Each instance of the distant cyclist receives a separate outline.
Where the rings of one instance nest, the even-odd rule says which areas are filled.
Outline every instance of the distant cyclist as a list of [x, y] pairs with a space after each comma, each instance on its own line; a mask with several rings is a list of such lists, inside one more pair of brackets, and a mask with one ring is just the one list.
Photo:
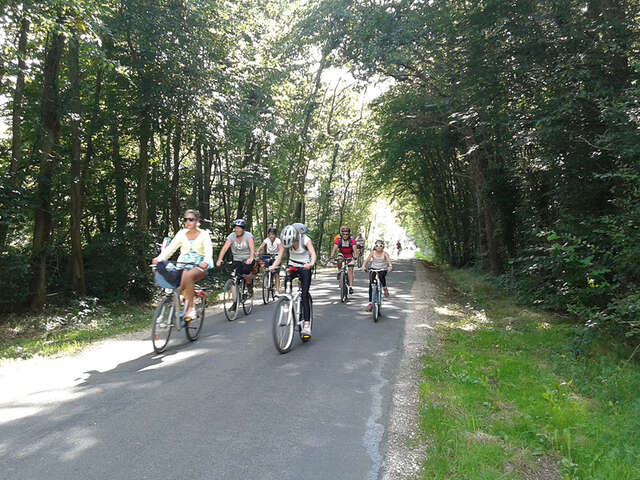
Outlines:
[[231, 248], [233, 260], [233, 266], [238, 276], [243, 275], [247, 284], [247, 288], [249, 296], [253, 295], [253, 280], [255, 276], [253, 272], [255, 265], [255, 248], [253, 235], [249, 232], [245, 232], [246, 222], [242, 219], [238, 219], [233, 222], [233, 232], [227, 238], [219, 254], [217, 262], [217, 266], [221, 266], [224, 255], [230, 247]]
[[398, 240], [396, 246], [398, 254], [398, 258], [400, 256], [402, 249], [402, 245], [400, 241], [401, 240]]
[[359, 233], [355, 240], [358, 251], [358, 257], [363, 256], [364, 254], [365, 245], [366, 241], [364, 234], [362, 233], [363, 232]]
[[371, 261], [371, 269], [376, 270], [383, 270], [378, 272], [370, 272], [369, 279], [369, 302], [366, 309], [371, 312], [373, 299], [371, 298], [372, 290], [371, 283], [372, 285], [373, 276], [377, 274], [380, 283], [383, 288], [384, 296], [388, 298], [389, 294], [386, 283], [386, 274], [392, 271], [392, 262], [390, 257], [384, 250], [384, 240], [376, 240], [374, 250], [371, 252], [363, 263], [362, 270], [364, 273], [367, 266]]
[[304, 322], [301, 334], [308, 339], [311, 335], [309, 291], [312, 278], [312, 269], [316, 261], [316, 253], [314, 247], [310, 238], [306, 235], [307, 229], [306, 225], [299, 223], [285, 226], [281, 233], [281, 238], [283, 250], [281, 251], [270, 269], [274, 270], [278, 268], [282, 261], [284, 248], [289, 249], [289, 258], [287, 268], [287, 275], [286, 282], [290, 282], [298, 277], [302, 287], [302, 305]]
[[[351, 232], [349, 227], [343, 226], [341, 229], [341, 236], [335, 242], [331, 253], [331, 257], [334, 257], [338, 249], [347, 263], [348, 267], [348, 272], [349, 294], [353, 294], [353, 262], [354, 258], [357, 259], [358, 254], [355, 240], [351, 236]], [[338, 270], [342, 269], [342, 260], [338, 259]]]
[[[264, 264], [265, 270], [269, 268], [274, 262], [277, 256], [281, 254], [284, 249], [281, 241], [277, 236], [277, 228], [272, 227], [267, 230], [268, 235], [259, 247], [257, 251], [258, 256], [264, 247], [266, 255], [260, 257]], [[280, 282], [280, 277], [278, 274], [275, 278], [275, 289], [278, 293]]]
[[188, 309], [184, 319], [189, 320], [196, 317], [194, 306], [194, 286], [196, 282], [205, 278], [207, 270], [213, 268], [213, 251], [209, 231], [199, 229], [200, 213], [195, 210], [186, 210], [183, 220], [186, 228], [180, 230], [169, 244], [164, 247], [160, 255], [152, 260], [153, 264], [168, 260], [179, 247], [181, 252], [177, 261], [195, 264], [196, 265], [185, 265], [178, 263], [176, 268], [185, 270], [182, 274], [179, 289], [184, 295], [188, 304]]

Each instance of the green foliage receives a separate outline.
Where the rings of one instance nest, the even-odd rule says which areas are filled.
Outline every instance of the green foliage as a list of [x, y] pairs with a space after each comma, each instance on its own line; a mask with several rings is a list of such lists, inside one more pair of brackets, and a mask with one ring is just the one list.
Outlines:
[[531, 478], [553, 473], [555, 477], [576, 480], [611, 478], [634, 479], [640, 475], [637, 459], [640, 454], [640, 441], [634, 432], [639, 428], [637, 390], [640, 386], [640, 375], [636, 364], [625, 362], [611, 345], [597, 357], [572, 355], [569, 344], [576, 327], [551, 314], [523, 308], [501, 292], [493, 280], [469, 270], [453, 270], [450, 274], [458, 287], [467, 294], [463, 306], [451, 303], [439, 305], [441, 343], [438, 351], [424, 358], [424, 379], [419, 388], [422, 400], [421, 427], [429, 437], [429, 451], [421, 478]]
[[151, 257], [147, 252], [157, 251], [152, 238], [132, 228], [128, 228], [121, 232], [99, 235], [85, 248], [85, 259], [87, 282], [89, 294], [105, 301], [111, 301], [131, 299], [138, 301], [145, 301], [150, 299], [154, 290], [154, 285], [148, 261], [141, 263], [140, 258]]
[[31, 275], [30, 270], [30, 256], [11, 250], [6, 252], [0, 253], [0, 261], [3, 265], [0, 269], [0, 296], [0, 313], [5, 313], [15, 310], [17, 306], [22, 306], [29, 296]]

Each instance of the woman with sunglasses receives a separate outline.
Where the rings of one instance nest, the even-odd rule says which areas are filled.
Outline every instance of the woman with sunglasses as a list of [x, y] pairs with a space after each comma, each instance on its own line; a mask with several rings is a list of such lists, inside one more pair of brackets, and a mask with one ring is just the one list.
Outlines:
[[161, 254], [152, 260], [153, 265], [160, 261], [168, 260], [179, 247], [181, 252], [177, 261], [191, 264], [182, 266], [179, 262], [176, 268], [184, 270], [179, 288], [187, 300], [188, 310], [185, 316], [185, 320], [195, 318], [196, 313], [194, 307], [194, 287], [196, 282], [205, 278], [207, 270], [213, 268], [213, 250], [211, 241], [208, 231], [198, 229], [200, 217], [199, 211], [193, 210], [186, 210], [183, 220], [186, 228], [180, 230], [168, 246], [164, 248]]
[[[363, 263], [362, 272], [365, 272], [368, 263], [371, 262], [371, 270], [383, 270], [376, 272], [370, 272], [369, 279], [369, 302], [367, 306], [367, 311], [371, 311], [372, 307], [372, 301], [371, 297], [372, 289], [371, 285], [374, 275], [378, 275], [379, 281], [383, 288], [384, 296], [388, 298], [389, 294], [386, 284], [386, 274], [392, 271], [392, 262], [390, 257], [384, 250], [384, 240], [376, 240], [374, 250], [369, 255]], [[386, 266], [386, 272], [384, 270]]]

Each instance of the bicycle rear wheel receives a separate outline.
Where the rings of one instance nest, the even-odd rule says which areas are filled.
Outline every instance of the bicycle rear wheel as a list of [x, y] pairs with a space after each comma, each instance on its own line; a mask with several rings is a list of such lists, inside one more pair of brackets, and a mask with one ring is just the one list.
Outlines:
[[[310, 316], [310, 328], [312, 332], [313, 330], [313, 304], [311, 296], [309, 296]], [[300, 332], [300, 336], [301, 340], [305, 343], [309, 341], [312, 338], [302, 336], [301, 330]]]
[[202, 297], [196, 296], [194, 299], [194, 307], [197, 313], [196, 317], [187, 322], [185, 326], [185, 333], [188, 339], [193, 342], [197, 339], [201, 331], [204, 321], [206, 305], [207, 302], [206, 297]]
[[239, 295], [233, 279], [228, 279], [224, 286], [223, 293], [223, 307], [225, 315], [228, 321], [232, 321], [236, 319], [238, 312], [238, 301]]
[[173, 326], [174, 304], [173, 306], [174, 296], [170, 295], [165, 297], [156, 308], [153, 315], [151, 335], [153, 347], [156, 353], [160, 353], [164, 351], [169, 341]]
[[294, 330], [294, 322], [290, 310], [292, 305], [290, 299], [286, 297], [281, 297], [276, 304], [273, 319], [273, 338], [276, 349], [282, 354], [289, 352], [291, 349], [293, 344]]
[[362, 258], [362, 254], [361, 252], [358, 256], [357, 263], [357, 268], [361, 269], [363, 260]]

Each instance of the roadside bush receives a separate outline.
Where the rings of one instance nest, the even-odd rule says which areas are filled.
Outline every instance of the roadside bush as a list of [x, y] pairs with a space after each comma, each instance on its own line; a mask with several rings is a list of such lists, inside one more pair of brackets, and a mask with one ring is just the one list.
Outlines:
[[10, 250], [6, 252], [0, 253], [0, 261], [2, 265], [0, 269], [0, 284], [2, 287], [0, 290], [0, 313], [6, 313], [16, 311], [26, 303], [29, 297], [31, 277], [30, 258], [28, 255]]
[[131, 300], [138, 301], [145, 301], [150, 299], [153, 293], [153, 279], [148, 265], [151, 258], [155, 256], [156, 248], [151, 237], [133, 229], [128, 229], [112, 234], [105, 234], [95, 237], [85, 249], [85, 271], [88, 294], [99, 298], [103, 301]]

